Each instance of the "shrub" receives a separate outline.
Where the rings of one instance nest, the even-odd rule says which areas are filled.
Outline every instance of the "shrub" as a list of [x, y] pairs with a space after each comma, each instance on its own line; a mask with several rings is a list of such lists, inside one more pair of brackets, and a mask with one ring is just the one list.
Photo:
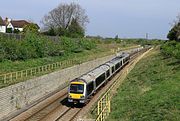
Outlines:
[[177, 43], [175, 47], [174, 52], [173, 54], [175, 58], [180, 59], [180, 43]]
[[18, 51], [19, 43], [16, 41], [12, 40], [8, 40], [8, 41], [2, 43], [4, 48], [3, 48], [5, 52], [5, 55], [6, 59], [13, 60], [17, 60], [18, 58], [19, 53], [20, 55], [19, 49]]
[[19, 32], [20, 34], [20, 30], [18, 29], [14, 29], [14, 33], [18, 34]]
[[25, 60], [35, 58], [41, 58], [51, 56], [61, 56], [65, 54], [73, 53], [77, 53], [81, 52], [85, 50], [90, 50], [96, 47], [96, 41], [94, 40], [82, 39], [73, 39], [65, 37], [63, 37], [59, 40], [61, 41], [53, 41], [48, 39], [48, 37], [42, 36], [36, 33], [28, 32], [26, 32], [25, 37], [24, 39], [20, 41], [13, 39], [8, 38], [1, 36], [0, 39], [0, 61], [7, 60], [13, 60], [11, 61], [20, 60]]
[[179, 43], [175, 41], [172, 41], [164, 43], [161, 47], [161, 51], [164, 56], [169, 57], [174, 57], [178, 59], [180, 59], [180, 43]]
[[78, 46], [77, 42], [74, 42], [77, 40], [73, 40], [69, 38], [65, 37], [61, 37], [61, 43], [64, 50], [68, 52], [73, 52], [76, 48], [77, 50]]
[[6, 33], [12, 33], [12, 28], [7, 28], [6, 31]]
[[3, 59], [5, 58], [5, 51], [3, 46], [1, 42], [0, 44], [0, 62], [4, 60]]
[[92, 50], [91, 49], [95, 48], [96, 45], [95, 44], [93, 41], [86, 39], [82, 39], [79, 41], [80, 47], [81, 45], [84, 49], [88, 50]]

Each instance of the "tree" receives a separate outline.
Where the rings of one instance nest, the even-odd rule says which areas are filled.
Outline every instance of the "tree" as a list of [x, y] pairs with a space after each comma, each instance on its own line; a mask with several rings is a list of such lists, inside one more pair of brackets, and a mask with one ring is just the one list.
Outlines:
[[167, 37], [169, 40], [173, 40], [180, 41], [180, 14], [175, 18], [178, 18], [174, 21], [172, 29], [170, 30], [167, 36]]
[[116, 35], [115, 38], [115, 40], [118, 40], [118, 35]]
[[26, 33], [28, 31], [35, 33], [38, 33], [39, 27], [37, 24], [31, 23], [26, 25], [23, 27], [23, 32]]
[[48, 31], [42, 32], [42, 34], [50, 36], [56, 36], [56, 33], [54, 29], [52, 28], [51, 27]]
[[90, 22], [88, 21], [88, 17], [85, 13], [85, 11], [80, 5], [75, 3], [70, 3], [72, 4], [60, 4], [59, 6], [52, 10], [46, 15], [44, 17], [41, 22], [42, 22], [42, 25], [43, 23], [45, 29], [49, 30], [51, 28], [58, 30], [58, 29], [62, 31], [66, 31], [69, 27], [71, 24], [74, 18], [78, 24], [84, 29], [85, 29], [85, 27], [86, 23]]
[[178, 33], [177, 28], [179, 26], [174, 26], [169, 32], [167, 36], [168, 39], [171, 40], [177, 40], [177, 31]]
[[76, 38], [80, 37], [84, 37], [85, 32], [84, 31], [84, 30], [79, 24], [76, 19], [73, 19], [70, 26], [69, 25], [67, 36], [69, 37]]

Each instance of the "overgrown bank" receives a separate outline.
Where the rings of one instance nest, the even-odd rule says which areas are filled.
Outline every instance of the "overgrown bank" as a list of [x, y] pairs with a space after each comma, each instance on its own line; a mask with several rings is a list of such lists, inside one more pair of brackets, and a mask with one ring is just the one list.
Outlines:
[[4, 73], [17, 71], [26, 69], [34, 67], [41, 66], [54, 63], [57, 62], [64, 61], [76, 58], [77, 60], [82, 61], [86, 61], [100, 57], [101, 57], [115, 53], [111, 50], [114, 50], [118, 48], [123, 49], [127, 48], [128, 47], [133, 46], [138, 44], [138, 42], [117, 42], [113, 40], [104, 40], [92, 38], [91, 39], [85, 38], [73, 38], [73, 39], [65, 37], [61, 37], [58, 41], [53, 41], [44, 36], [39, 35], [31, 33], [27, 33], [24, 39], [22, 40], [17, 40], [8, 38], [1, 36], [0, 37], [0, 74]]
[[180, 64], [177, 59], [164, 57], [159, 51], [160, 50], [155, 50], [152, 54], [148, 56], [139, 62], [135, 68], [131, 71], [129, 75], [124, 81], [124, 82], [118, 90], [117, 94], [114, 97], [112, 101], [112, 112], [107, 120], [115, 120], [122, 121], [126, 120], [133, 121], [158, 121], [163, 120], [174, 121], [178, 121], [180, 118], [180, 107], [179, 102], [180, 92], [179, 88], [180, 86], [179, 82], [180, 78]]
[[[25, 59], [26, 60], [19, 59], [21, 60], [11, 60], [3, 58], [4, 60], [0, 62], [0, 74], [17, 71], [31, 68], [45, 65], [63, 61], [75, 59], [75, 60], [80, 61], [82, 62], [109, 55], [114, 53], [113, 49], [114, 50], [116, 50], [118, 48], [122, 49], [127, 49], [130, 47], [137, 46], [137, 44], [130, 43], [125, 45], [125, 47], [123, 44], [119, 43], [111, 42], [112, 43], [107, 43], [100, 41], [98, 43], [98, 40], [93, 40], [95, 41], [92, 41], [94, 47], [91, 49], [86, 49], [78, 48], [76, 49], [75, 45], [71, 43], [68, 45], [67, 43], [65, 46], [68, 46], [64, 49], [66, 50], [61, 50], [61, 55], [51, 56], [40, 57]], [[10, 53], [13, 56], [17, 57], [15, 53], [13, 52], [15, 51], [12, 47], [11, 49], [13, 49]], [[65, 39], [72, 41], [72, 39], [66, 38]], [[31, 53], [31, 49], [27, 51], [30, 53]], [[68, 41], [64, 41], [66, 42], [68, 43]], [[76, 45], [78, 46], [80, 46], [81, 45]], [[69, 45], [70, 47], [68, 47]], [[88, 47], [87, 45], [86, 47]], [[75, 49], [72, 49], [73, 48]]]

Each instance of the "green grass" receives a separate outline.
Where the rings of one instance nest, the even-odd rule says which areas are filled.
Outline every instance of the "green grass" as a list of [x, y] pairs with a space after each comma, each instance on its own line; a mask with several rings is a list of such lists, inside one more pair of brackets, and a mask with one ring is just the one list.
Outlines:
[[90, 60], [97, 58], [98, 58], [112, 54], [113, 54], [111, 50], [112, 49], [117, 49], [119, 46], [121, 49], [125, 49], [130, 46], [134, 46], [131, 44], [124, 47], [121, 46], [121, 44], [112, 43], [110, 44], [100, 44], [94, 49], [90, 50], [86, 50], [82, 52], [78, 53], [70, 53], [62, 56], [52, 57], [40, 58], [34, 59], [30, 59], [23, 61], [9, 61], [9, 60], [1, 62], [0, 65], [0, 74], [11, 72], [13, 72], [27, 69], [35, 67], [42, 66], [47, 64], [51, 64], [57, 62], [68, 60], [75, 58], [78, 60], [81, 60], [82, 62]]
[[0, 74], [5, 74], [7, 73], [19, 71], [29, 69], [34, 67], [43, 66], [49, 64], [51, 64], [57, 62], [64, 62], [70, 60], [76, 60], [75, 63], [69, 64], [64, 64], [60, 67], [56, 69], [38, 73], [32, 76], [28, 75], [28, 76], [23, 78], [19, 78], [15, 80], [4, 83], [3, 81], [0, 81], [0, 88], [3, 88], [29, 79], [40, 76], [46, 74], [65, 68], [78, 64], [91, 60], [109, 55], [114, 54], [114, 52], [110, 50], [114, 49], [121, 48], [121, 50], [126, 49], [137, 47], [137, 45], [130, 44], [126, 46], [122, 46], [121, 44], [113, 43], [106, 44], [104, 43], [100, 43], [102, 44], [98, 44], [96, 48], [89, 50], [85, 50], [81, 52], [77, 53], [68, 53], [62, 56], [54, 57], [39, 58], [35, 59], [30, 59], [23, 61], [5, 61], [0, 63]]
[[180, 121], [180, 63], [178, 60], [171, 58], [164, 58], [160, 53], [158, 49], [150, 55], [141, 60], [130, 73], [118, 90], [111, 103], [112, 105], [112, 109], [110, 115], [107, 120], [110, 121], [167, 121]]

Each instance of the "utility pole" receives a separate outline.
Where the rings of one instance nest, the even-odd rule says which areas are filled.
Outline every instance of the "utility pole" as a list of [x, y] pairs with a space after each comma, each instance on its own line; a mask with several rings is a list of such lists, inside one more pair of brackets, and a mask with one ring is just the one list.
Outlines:
[[148, 33], [146, 33], [146, 40], [148, 40]]

